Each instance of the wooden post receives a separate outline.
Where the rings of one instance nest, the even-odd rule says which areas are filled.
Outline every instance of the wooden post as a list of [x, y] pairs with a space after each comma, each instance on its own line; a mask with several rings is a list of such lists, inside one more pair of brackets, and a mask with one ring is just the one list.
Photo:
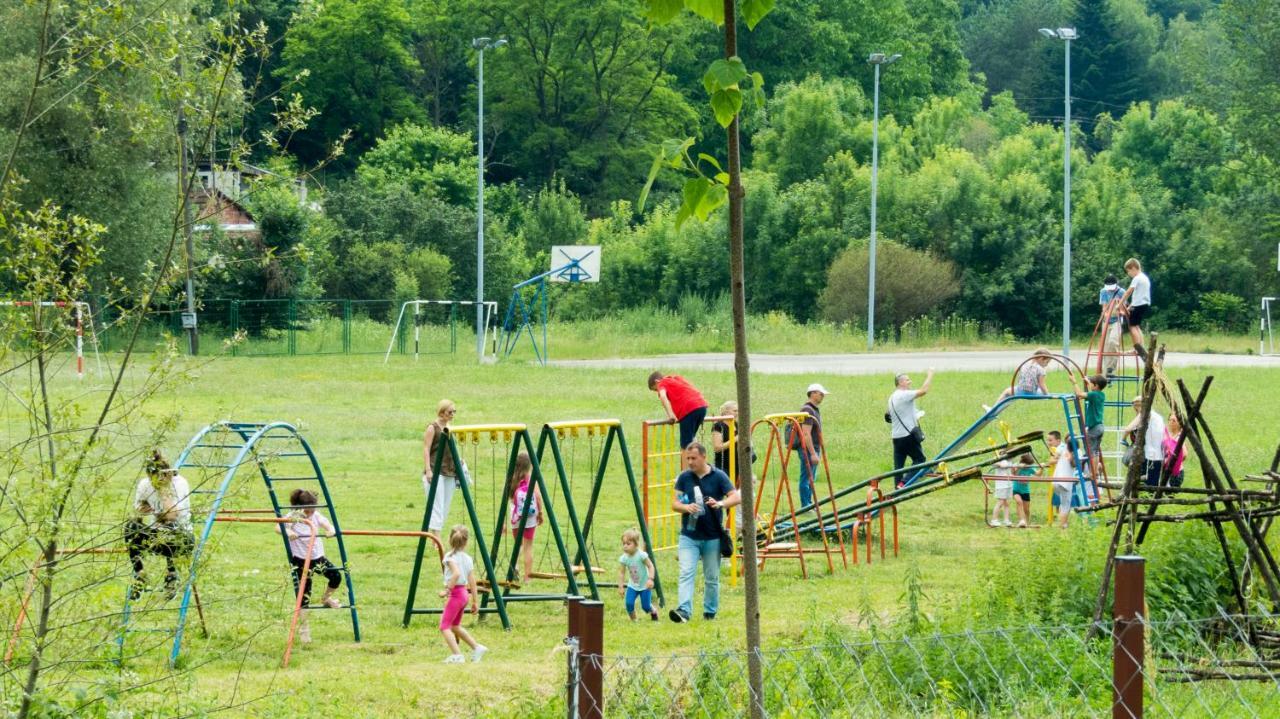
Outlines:
[[603, 630], [604, 608], [603, 602], [591, 600], [584, 600], [578, 603], [578, 617], [580, 664], [578, 691], [578, 719], [603, 719], [604, 714], [603, 709], [604, 698], [603, 691]]
[[1115, 561], [1115, 588], [1113, 646], [1113, 719], [1141, 719], [1143, 715], [1143, 699], [1144, 677], [1143, 672], [1144, 648], [1145, 559], [1138, 556], [1118, 556]]

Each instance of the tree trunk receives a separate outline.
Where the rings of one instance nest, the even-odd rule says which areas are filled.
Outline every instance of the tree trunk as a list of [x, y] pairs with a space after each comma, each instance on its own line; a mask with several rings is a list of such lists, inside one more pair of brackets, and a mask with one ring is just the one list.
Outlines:
[[[751, 460], [751, 416], [749, 361], [746, 331], [743, 207], [745, 192], [741, 182], [739, 121], [736, 116], [727, 129], [728, 167], [730, 277], [734, 340], [734, 362], [738, 408], [738, 439], [736, 465], [739, 469], [741, 503], [740, 507], [746, 643], [748, 663], [749, 715], [753, 719], [762, 719], [764, 715], [759, 600], [758, 566], [755, 540], [754, 483]], [[725, 55], [728, 59], [737, 55], [735, 0], [724, 0], [725, 30]]]

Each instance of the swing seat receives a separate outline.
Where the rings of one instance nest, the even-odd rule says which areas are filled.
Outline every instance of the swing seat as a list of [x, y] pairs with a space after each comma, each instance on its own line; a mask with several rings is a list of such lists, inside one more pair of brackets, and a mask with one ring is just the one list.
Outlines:
[[[516, 590], [521, 589], [521, 584], [516, 581], [500, 581], [498, 586], [505, 588]], [[477, 580], [477, 589], [483, 591], [488, 592], [491, 590], [491, 586], [487, 580]]]
[[[567, 575], [560, 573], [556, 573], [535, 571], [530, 573], [530, 578], [543, 579], [552, 579], [563, 580], [567, 579]], [[585, 570], [582, 565], [574, 565], [572, 569], [575, 575], [582, 574]], [[592, 566], [591, 570], [593, 574], [600, 574], [605, 571], [600, 567]]]
[[795, 551], [797, 547], [797, 543], [793, 542], [775, 542], [767, 545], [763, 548], [767, 552], [774, 552]]

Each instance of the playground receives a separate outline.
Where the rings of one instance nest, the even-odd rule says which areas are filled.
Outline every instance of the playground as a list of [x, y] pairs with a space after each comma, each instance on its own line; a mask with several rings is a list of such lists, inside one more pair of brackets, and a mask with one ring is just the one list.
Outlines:
[[[582, 549], [598, 571], [576, 573], [576, 592], [590, 596], [592, 581], [605, 605], [606, 649], [615, 654], [660, 654], [741, 644], [742, 589], [724, 569], [720, 615], [712, 625], [628, 622], [616, 590], [620, 530], [637, 525], [636, 508], [616, 446], [590, 519], [592, 483], [609, 426], [558, 432], [563, 473], [547, 451], [538, 480], [555, 506], [564, 555], [546, 524], [539, 530], [534, 578], [517, 587], [508, 574], [512, 549], [509, 532], [494, 553], [495, 576], [505, 593], [533, 595], [550, 601], [505, 601], [509, 631], [491, 602], [479, 623], [468, 616], [463, 622], [489, 649], [484, 672], [470, 672], [467, 683], [450, 681], [434, 616], [416, 617], [405, 627], [406, 596], [420, 540], [425, 550], [417, 606], [437, 606], [439, 550], [416, 534], [423, 527], [422, 431], [442, 395], [458, 403], [457, 426], [495, 426], [459, 440], [456, 449], [474, 477], [470, 489], [486, 542], [491, 541], [514, 437], [526, 426], [534, 453], [545, 423], [613, 417], [625, 436], [636, 480], [643, 485], [643, 422], [662, 415], [636, 370], [586, 370], [507, 363], [478, 367], [463, 359], [413, 363], [412, 358], [324, 357], [222, 361], [192, 367], [193, 379], [156, 399], [151, 408], [177, 421], [160, 445], [173, 460], [202, 428], [221, 420], [289, 423], [304, 438], [322, 472], [343, 536], [345, 551], [353, 597], [358, 605], [360, 642], [353, 641], [353, 611], [310, 611], [311, 644], [292, 646], [287, 669], [281, 669], [296, 600], [279, 537], [269, 522], [219, 522], [212, 528], [198, 581], [202, 618], [188, 617], [178, 664], [194, 670], [193, 707], [255, 700], [252, 712], [325, 711], [367, 716], [471, 714], [469, 708], [537, 705], [562, 691], [564, 618], [566, 563], [581, 566]], [[1101, 561], [1109, 529], [1078, 514], [1066, 532], [1048, 528], [1047, 484], [1033, 487], [1033, 530], [989, 529], [982, 480], [954, 483], [897, 507], [897, 557], [891, 536], [882, 554], [882, 529], [872, 528], [876, 544], [824, 545], [812, 532], [803, 539], [808, 571], [787, 556], [766, 557], [760, 594], [766, 643], [785, 642], [824, 622], [858, 624], [869, 610], [886, 623], [900, 614], [905, 584], [917, 580], [927, 593], [926, 614], [942, 613], [1012, 552], [1035, 552], [1047, 562]], [[983, 407], [1010, 381], [1008, 372], [965, 372], [943, 366], [921, 408], [927, 410], [929, 456], [970, 430], [969, 451], [1014, 443], [1026, 433], [1068, 429], [1060, 402], [1015, 402], [977, 430]], [[821, 376], [831, 393], [823, 408], [831, 486], [840, 489], [892, 468], [888, 432], [881, 415], [891, 378], [876, 376]], [[1188, 368], [1176, 372], [1194, 387], [1208, 373], [1217, 378], [1204, 408], [1235, 463], [1248, 468], [1269, 466], [1277, 437], [1245, 428], [1273, 426], [1273, 399], [1257, 389], [1280, 386], [1280, 369]], [[138, 674], [162, 676], [175, 648], [170, 628], [182, 596], [164, 602], [156, 592], [145, 596], [146, 613], [134, 618], [122, 645], [104, 646], [96, 658], [109, 677], [119, 661]], [[798, 409], [807, 378], [762, 374], [754, 379], [756, 418]], [[232, 479], [221, 516], [250, 518], [273, 504], [252, 461]], [[763, 475], [760, 514], [770, 514], [779, 478], [766, 427], [753, 434]], [[121, 521], [136, 477], [114, 482], [90, 515], [103, 524]], [[733, 395], [731, 372], [691, 373], [713, 408]], [[674, 551], [658, 550], [654, 561], [672, 607], [676, 572]], [[108, 555], [100, 561], [119, 561], [120, 578], [100, 591], [120, 602], [127, 586], [124, 558]], [[312, 475], [281, 467], [274, 476], [318, 489]], [[471, 523], [459, 493], [446, 525]], [[1051, 392], [1070, 392], [1065, 371], [1048, 374]], [[15, 432], [16, 406], [3, 404], [5, 432]], [[57, 387], [68, 392], [84, 381], [65, 371]], [[479, 579], [488, 579], [479, 546], [471, 545]], [[200, 462], [191, 458], [183, 473], [196, 485], [199, 471]], [[841, 506], [845, 525], [864, 496]], [[565, 514], [564, 492], [572, 493], [577, 517]], [[969, 466], [959, 461], [933, 472], [940, 476]], [[1096, 586], [1084, 586], [1080, 600], [1091, 603]], [[294, 693], [301, 686], [324, 686], [323, 692]], [[331, 538], [327, 554], [336, 561], [338, 546]], [[200, 499], [192, 515], [201, 532]]]

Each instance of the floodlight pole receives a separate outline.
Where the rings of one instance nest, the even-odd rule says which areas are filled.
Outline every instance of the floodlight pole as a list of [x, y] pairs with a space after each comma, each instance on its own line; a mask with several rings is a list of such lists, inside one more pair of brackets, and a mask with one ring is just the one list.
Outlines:
[[508, 43], [505, 39], [492, 40], [486, 37], [472, 39], [472, 46], [478, 50], [478, 121], [477, 144], [478, 191], [477, 198], [477, 248], [476, 309], [476, 339], [477, 361], [483, 361], [485, 332], [484, 323], [484, 170], [485, 166], [483, 141], [484, 111], [484, 50], [500, 48]]
[[1070, 346], [1070, 301], [1071, 229], [1071, 145], [1070, 42], [1078, 37], [1077, 29], [1064, 27], [1056, 29], [1044, 28], [1039, 29], [1040, 34], [1051, 39], [1059, 39], [1064, 41], [1064, 137], [1063, 222], [1064, 236], [1063, 259], [1063, 356], [1069, 356]]
[[874, 66], [873, 119], [873, 136], [871, 182], [870, 227], [869, 262], [868, 310], [867, 323], [867, 349], [872, 351], [874, 344], [876, 260], [877, 250], [877, 200], [878, 178], [878, 128], [880, 69], [882, 65], [892, 64], [902, 57], [899, 53], [887, 56], [883, 53], [872, 53], [867, 61]]

